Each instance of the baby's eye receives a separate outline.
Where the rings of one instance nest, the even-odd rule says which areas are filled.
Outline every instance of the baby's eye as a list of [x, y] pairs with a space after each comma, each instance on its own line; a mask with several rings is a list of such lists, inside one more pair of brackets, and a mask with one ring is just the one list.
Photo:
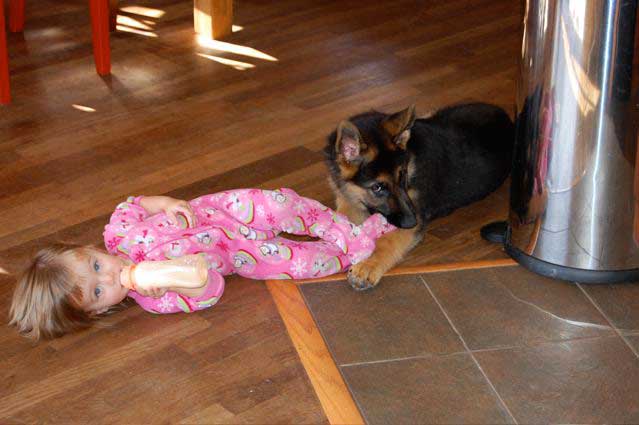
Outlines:
[[97, 260], [94, 262], [94, 266], [93, 266], [95, 271], [98, 272], [100, 270], [100, 266]]
[[94, 289], [94, 293], [97, 299], [98, 298], [99, 298], [102, 292], [102, 291], [101, 287], [97, 287]]

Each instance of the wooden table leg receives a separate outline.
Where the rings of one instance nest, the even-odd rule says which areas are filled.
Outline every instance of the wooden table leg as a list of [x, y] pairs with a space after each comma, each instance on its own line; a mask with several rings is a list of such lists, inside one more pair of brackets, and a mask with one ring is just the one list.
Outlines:
[[98, 74], [102, 75], [106, 75], [110, 74], [111, 65], [110, 60], [109, 27], [109, 21], [110, 17], [109, 8], [109, 0], [90, 0], [90, 8], [92, 27], [92, 37], [95, 63]]
[[10, 94], [9, 75], [8, 66], [8, 55], [6, 37], [4, 7], [4, 1], [0, 0], [0, 104], [9, 104], [11, 99]]
[[196, 32], [202, 36], [211, 39], [219, 39], [231, 34], [232, 30], [233, 14], [233, 0], [194, 0], [194, 27]]

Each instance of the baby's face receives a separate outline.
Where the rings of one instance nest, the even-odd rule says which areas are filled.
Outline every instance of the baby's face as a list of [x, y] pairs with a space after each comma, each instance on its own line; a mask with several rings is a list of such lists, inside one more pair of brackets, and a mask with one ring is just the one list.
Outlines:
[[110, 255], [100, 251], [92, 249], [84, 249], [81, 255], [71, 254], [65, 259], [70, 262], [69, 266], [79, 277], [79, 283], [82, 289], [83, 297], [81, 305], [84, 310], [88, 312], [98, 314], [107, 311], [109, 307], [120, 303], [127, 295], [128, 289], [120, 284], [120, 273], [123, 267], [126, 265], [124, 260], [116, 256]]

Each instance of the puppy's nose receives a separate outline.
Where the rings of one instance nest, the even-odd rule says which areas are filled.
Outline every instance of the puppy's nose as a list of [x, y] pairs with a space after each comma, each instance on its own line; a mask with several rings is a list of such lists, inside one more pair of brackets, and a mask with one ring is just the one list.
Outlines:
[[413, 215], [402, 215], [399, 225], [400, 228], [404, 228], [406, 229], [415, 227], [417, 225], [417, 221], [415, 216]]

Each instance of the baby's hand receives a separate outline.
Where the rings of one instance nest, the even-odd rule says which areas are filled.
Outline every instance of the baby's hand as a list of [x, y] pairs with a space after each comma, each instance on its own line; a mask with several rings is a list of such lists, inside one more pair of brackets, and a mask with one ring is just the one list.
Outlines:
[[189, 203], [183, 200], [169, 198], [165, 207], [164, 206], [164, 211], [169, 219], [174, 223], [178, 225], [181, 223], [178, 220], [178, 215], [182, 215], [186, 220], [186, 227], [191, 228], [197, 226], [196, 216], [193, 211]]
[[168, 290], [167, 288], [154, 287], [150, 287], [146, 289], [141, 288], [137, 288], [136, 291], [137, 292], [141, 295], [147, 297], [159, 298], [163, 296]]
[[178, 219], [178, 215], [183, 216], [186, 221], [186, 227], [195, 227], [197, 223], [196, 217], [190, 205], [187, 201], [177, 199], [166, 196], [143, 196], [140, 201], [140, 205], [151, 215], [164, 212], [172, 222], [179, 226], [180, 222]]

